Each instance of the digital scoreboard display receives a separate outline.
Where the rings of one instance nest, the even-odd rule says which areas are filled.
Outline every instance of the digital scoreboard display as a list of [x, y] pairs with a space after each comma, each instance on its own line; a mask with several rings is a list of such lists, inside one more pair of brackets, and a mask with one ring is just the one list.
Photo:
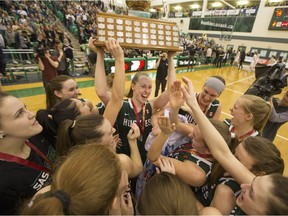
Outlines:
[[275, 10], [272, 17], [269, 27], [269, 30], [288, 30], [288, 8], [275, 8]]

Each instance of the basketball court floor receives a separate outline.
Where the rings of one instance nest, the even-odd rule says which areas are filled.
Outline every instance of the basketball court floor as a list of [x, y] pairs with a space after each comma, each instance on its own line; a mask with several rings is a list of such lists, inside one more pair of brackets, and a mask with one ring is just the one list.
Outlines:
[[[233, 105], [237, 98], [243, 94], [248, 89], [255, 79], [254, 73], [246, 70], [240, 70], [233, 66], [232, 67], [228, 66], [220, 68], [216, 68], [211, 66], [194, 67], [194, 71], [189, 71], [185, 68], [177, 68], [177, 79], [181, 79], [182, 75], [191, 79], [197, 92], [201, 91], [204, 82], [209, 76], [218, 75], [223, 77], [226, 81], [226, 87], [219, 99], [222, 104], [222, 111], [221, 120], [231, 117], [229, 108], [233, 107]], [[36, 83], [8, 85], [4, 85], [3, 90], [9, 92], [23, 101], [31, 111], [36, 112], [37, 110], [45, 108], [45, 92], [41, 81]], [[86, 77], [84, 78], [75, 78], [82, 93], [81, 97], [91, 100], [95, 104], [100, 101], [95, 92], [93, 77]], [[274, 141], [275, 144], [281, 152], [286, 164], [288, 164], [288, 124], [286, 124], [279, 129], [277, 136]], [[128, 92], [132, 78], [135, 73], [127, 73], [126, 75], [125, 88]], [[151, 74], [152, 79], [155, 80], [155, 71], [147, 71], [147, 73]], [[287, 86], [277, 97], [281, 97], [288, 90]], [[154, 94], [155, 82], [154, 81], [151, 96], [152, 98]], [[288, 169], [286, 165], [284, 175], [288, 176]]]

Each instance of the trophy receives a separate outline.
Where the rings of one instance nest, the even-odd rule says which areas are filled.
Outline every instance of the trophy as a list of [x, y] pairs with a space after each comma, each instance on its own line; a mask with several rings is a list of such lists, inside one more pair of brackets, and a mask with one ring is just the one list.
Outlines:
[[96, 19], [97, 27], [97, 40], [95, 41], [95, 45], [100, 46], [104, 46], [104, 42], [109, 38], [115, 38], [120, 44], [123, 48], [144, 49], [156, 50], [171, 51], [178, 51], [183, 50], [180, 48], [179, 33], [179, 29], [175, 22], [171, 22], [163, 21], [152, 19], [133, 16], [122, 15], [107, 13], [97, 13]]

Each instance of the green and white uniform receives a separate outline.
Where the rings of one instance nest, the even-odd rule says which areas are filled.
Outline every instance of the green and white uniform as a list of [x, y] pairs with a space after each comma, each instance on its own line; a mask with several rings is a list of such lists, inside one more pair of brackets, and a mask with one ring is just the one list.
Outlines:
[[[117, 130], [122, 143], [117, 149], [117, 153], [123, 153], [129, 156], [130, 156], [130, 149], [127, 137], [127, 135], [130, 129], [131, 124], [134, 123], [138, 124], [136, 118], [131, 100], [132, 99], [124, 99], [123, 102], [121, 109], [117, 117], [116, 124]], [[148, 136], [152, 129], [152, 126], [150, 122], [150, 119], [152, 115], [152, 107], [149, 101], [147, 101], [143, 109], [138, 113], [140, 124], [143, 125], [144, 130], [143, 134], [141, 134], [140, 138], [137, 139], [138, 149], [139, 149], [142, 161], [144, 163], [147, 157], [147, 152], [145, 149], [144, 145]], [[145, 111], [144, 115], [143, 111]]]
[[206, 176], [206, 181], [202, 186], [198, 187], [192, 187], [191, 185], [191, 188], [199, 202], [203, 203], [203, 206], [205, 202], [206, 204], [206, 199], [208, 199], [208, 193], [210, 188], [209, 179], [211, 174], [212, 162], [211, 162], [200, 156], [196, 155], [193, 151], [191, 143], [187, 143], [182, 145], [175, 149], [175, 151], [171, 154], [168, 156], [183, 162], [183, 161], [188, 160], [194, 163], [201, 168], [205, 172]]

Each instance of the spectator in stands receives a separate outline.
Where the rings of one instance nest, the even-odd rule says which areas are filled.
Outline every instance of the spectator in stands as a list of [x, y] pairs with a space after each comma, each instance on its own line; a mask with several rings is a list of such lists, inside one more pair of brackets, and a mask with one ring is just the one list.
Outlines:
[[17, 20], [15, 20], [13, 21], [12, 30], [15, 31], [16, 34], [17, 30], [21, 29], [20, 28], [19, 24]]
[[6, 25], [4, 26], [9, 26], [13, 24], [11, 16], [8, 16], [10, 15], [6, 12], [8, 11], [3, 11], [2, 17], [3, 23], [2, 24]]
[[1, 46], [0, 49], [0, 75], [5, 76], [6, 76], [6, 62], [7, 64], [6, 60], [5, 53], [4, 55], [3, 50]]
[[[63, 50], [66, 56], [67, 66], [68, 69], [69, 67], [69, 65], [73, 63], [74, 55], [74, 49], [72, 45], [71, 43], [70, 45], [68, 38], [64, 37], [63, 42]], [[72, 66], [73, 68], [73, 65]]]
[[69, 76], [68, 70], [68, 66], [69, 66], [67, 63], [65, 51], [64, 53], [63, 49], [63, 45], [60, 40], [56, 40], [58, 41], [55, 41], [55, 48], [53, 54], [53, 55], [57, 56], [59, 64], [58, 65], [57, 70], [57, 74], [60, 75], [65, 75]]
[[7, 47], [12, 48], [16, 48], [15, 39], [15, 32], [13, 31], [11, 26], [7, 26], [7, 30], [5, 31], [5, 35], [4, 37], [6, 41], [7, 45]]
[[0, 47], [4, 49], [5, 47], [5, 41], [3, 36], [1, 32], [0, 35]]
[[48, 25], [48, 27], [47, 25], [44, 29], [44, 32], [46, 36], [46, 44], [47, 44], [49, 48], [53, 48], [55, 41], [55, 33], [52, 28], [52, 27]]
[[57, 61], [57, 56], [52, 56], [49, 50], [49, 48], [41, 48], [43, 49], [38, 50], [36, 54], [36, 62], [38, 63], [38, 67], [42, 72], [42, 76], [44, 88], [46, 88], [46, 84], [52, 80], [53, 78], [57, 76], [57, 68], [59, 64], [58, 59]]
[[27, 16], [27, 12], [23, 9], [23, 6], [20, 6], [18, 11], [17, 9], [17, 13], [20, 17], [22, 15]]
[[288, 122], [288, 91], [287, 91], [282, 98], [282, 99], [270, 97], [270, 101], [272, 108], [268, 121], [265, 126], [263, 132], [263, 136], [273, 142], [276, 136], [278, 130], [281, 126], [287, 122]]

